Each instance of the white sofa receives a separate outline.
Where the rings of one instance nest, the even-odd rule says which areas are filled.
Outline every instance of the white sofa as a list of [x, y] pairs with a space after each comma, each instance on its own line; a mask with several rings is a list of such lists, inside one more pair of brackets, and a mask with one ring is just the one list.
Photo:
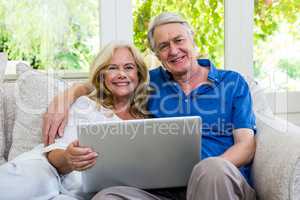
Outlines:
[[[252, 167], [253, 181], [259, 199], [270, 200], [295, 200], [300, 199], [300, 128], [283, 120], [276, 118], [268, 108], [267, 102], [264, 98], [263, 91], [259, 89], [256, 83], [252, 81], [250, 84], [254, 102], [254, 108], [257, 119], [257, 149]], [[63, 90], [69, 86], [66, 82], [56, 79], [55, 77], [40, 73], [30, 69], [23, 64], [19, 64], [17, 70], [19, 77], [17, 81], [10, 82], [3, 79], [3, 75], [0, 74], [0, 164], [1, 164], [21, 153], [30, 149], [37, 144], [41, 142], [41, 115], [45, 110], [49, 102], [56, 93]], [[5, 63], [0, 64], [0, 73], [5, 64]]]

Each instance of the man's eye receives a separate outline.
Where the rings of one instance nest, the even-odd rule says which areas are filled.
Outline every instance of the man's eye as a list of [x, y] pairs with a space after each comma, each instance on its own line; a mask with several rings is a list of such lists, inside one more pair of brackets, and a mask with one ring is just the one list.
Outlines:
[[169, 45], [160, 45], [159, 48], [160, 51], [166, 50], [168, 46]]
[[183, 42], [185, 40], [183, 38], [179, 38], [175, 40], [175, 44], [176, 42], [178, 44]]

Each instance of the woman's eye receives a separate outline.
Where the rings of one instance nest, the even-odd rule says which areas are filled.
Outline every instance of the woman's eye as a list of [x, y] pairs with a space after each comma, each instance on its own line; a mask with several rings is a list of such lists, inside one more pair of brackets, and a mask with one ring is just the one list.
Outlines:
[[125, 69], [130, 70], [130, 69], [134, 69], [134, 66], [131, 64], [127, 64], [126, 66], [125, 64]]
[[117, 68], [117, 66], [111, 65], [109, 65], [108, 70], [116, 70]]

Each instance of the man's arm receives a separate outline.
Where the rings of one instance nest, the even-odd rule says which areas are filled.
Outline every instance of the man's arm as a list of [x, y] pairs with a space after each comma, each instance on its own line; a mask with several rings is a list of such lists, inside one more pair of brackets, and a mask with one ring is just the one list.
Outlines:
[[237, 167], [239, 167], [248, 164], [253, 158], [255, 154], [256, 144], [254, 133], [252, 129], [245, 128], [241, 128], [239, 129], [235, 129], [233, 132], [234, 141], [234, 145], [224, 152], [221, 156], [223, 158], [229, 161], [235, 165]]
[[49, 105], [47, 111], [44, 113], [43, 118], [43, 125], [42, 129], [43, 135], [43, 141], [45, 145], [51, 144], [55, 141], [54, 140], [58, 133], [61, 137], [63, 134], [63, 132], [68, 120], [68, 114], [70, 106], [81, 96], [89, 94], [92, 90], [92, 87], [90, 83], [77, 83], [79, 84], [74, 84], [71, 88], [56, 96]]

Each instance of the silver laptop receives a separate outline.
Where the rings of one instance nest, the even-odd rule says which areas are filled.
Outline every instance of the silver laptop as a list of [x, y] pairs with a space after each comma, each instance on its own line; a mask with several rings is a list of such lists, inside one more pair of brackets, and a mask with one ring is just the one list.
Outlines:
[[198, 117], [185, 117], [163, 118], [145, 119], [122, 121], [117, 121], [92, 124], [82, 124], [78, 126], [78, 137], [81, 146], [86, 146], [90, 147], [99, 154], [96, 165], [82, 173], [83, 189], [86, 192], [96, 192], [111, 186], [130, 186], [145, 189], [165, 188], [186, 186], [192, 170], [195, 164], [199, 162], [201, 155], [201, 151], [200, 147], [201, 141], [201, 119]]

